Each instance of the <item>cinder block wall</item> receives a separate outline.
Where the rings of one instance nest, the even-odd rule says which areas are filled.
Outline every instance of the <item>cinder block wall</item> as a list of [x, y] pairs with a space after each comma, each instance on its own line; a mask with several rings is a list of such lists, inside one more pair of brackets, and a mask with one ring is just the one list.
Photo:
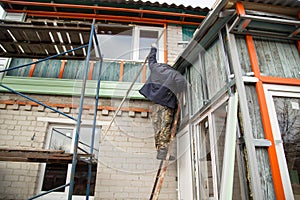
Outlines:
[[180, 43], [182, 40], [182, 27], [177, 25], [168, 25], [167, 28], [167, 41], [168, 59], [168, 63], [169, 65], [173, 65], [175, 63], [176, 59], [180, 53], [184, 50], [184, 46], [181, 44]]
[[[97, 173], [95, 193], [95, 199], [147, 199], [150, 195], [159, 163], [156, 159], [156, 151], [154, 147], [153, 129], [149, 112], [122, 111], [118, 115], [113, 125], [105, 138], [100, 144], [100, 152]], [[66, 117], [37, 105], [33, 105], [23, 98], [17, 95], [8, 93], [1, 93], [0, 98], [0, 147], [44, 148], [48, 132], [49, 120], [66, 119]], [[40, 178], [41, 165], [37, 163], [27, 163], [0, 161], [0, 195], [2, 199], [27, 199], [36, 194]], [[79, 109], [67, 106], [78, 104], [78, 98], [57, 96], [37, 95], [29, 95], [33, 98], [43, 102], [60, 105], [67, 105], [64, 107], [55, 107], [58, 109], [67, 113], [76, 118]], [[160, 199], [177, 199], [176, 162], [170, 164], [161, 192]], [[102, 134], [107, 128], [109, 123], [115, 111], [102, 109], [98, 111], [97, 123], [102, 125]], [[145, 101], [130, 100], [122, 106], [126, 108], [141, 108], [147, 110], [151, 108], [152, 103]], [[93, 120], [93, 109], [87, 108], [94, 103], [92, 99], [85, 99], [85, 106], [87, 106], [83, 111], [82, 120]], [[101, 99], [99, 102], [100, 106], [105, 106], [118, 107], [120, 100]]]

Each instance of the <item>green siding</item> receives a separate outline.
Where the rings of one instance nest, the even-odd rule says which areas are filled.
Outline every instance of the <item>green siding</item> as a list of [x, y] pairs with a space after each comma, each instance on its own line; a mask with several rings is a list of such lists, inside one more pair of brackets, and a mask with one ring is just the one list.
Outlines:
[[[81, 89], [82, 81], [80, 80], [57, 79], [47, 78], [39, 78], [19, 77], [7, 76], [2, 80], [2, 84], [22, 93], [38, 94], [67, 95], [81, 95]], [[106, 81], [101, 81], [100, 97], [115, 98], [123, 98], [125, 95], [131, 83]], [[86, 87], [86, 96], [94, 96], [96, 93], [97, 80], [88, 80]], [[128, 98], [137, 99], [144, 99], [144, 97], [139, 94], [138, 90], [142, 87], [143, 83], [136, 83], [129, 94]], [[6, 92], [8, 91], [0, 86], [0, 92]]]

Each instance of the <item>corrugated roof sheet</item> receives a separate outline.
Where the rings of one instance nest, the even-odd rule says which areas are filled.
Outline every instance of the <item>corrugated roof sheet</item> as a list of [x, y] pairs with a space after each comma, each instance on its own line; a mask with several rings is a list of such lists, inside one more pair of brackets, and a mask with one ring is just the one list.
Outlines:
[[[149, 2], [163, 4], [174, 5], [178, 6], [191, 7], [195, 8], [198, 7], [203, 8], [208, 7], [206, 8], [211, 8], [214, 3], [217, 0], [187, 0], [183, 1], [165, 0], [148, 0]], [[140, 0], [143, 2], [147, 2], [147, 0]], [[133, 1], [137, 1], [139, 0], [135, 0]]]
[[241, 1], [250, 2], [261, 3], [273, 5], [280, 6], [296, 7], [300, 7], [300, 1], [298, 0], [243, 0]]

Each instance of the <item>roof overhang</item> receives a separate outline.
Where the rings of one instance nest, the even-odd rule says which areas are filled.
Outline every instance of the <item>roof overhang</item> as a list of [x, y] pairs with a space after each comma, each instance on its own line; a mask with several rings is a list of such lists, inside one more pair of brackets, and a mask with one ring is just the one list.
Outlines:
[[295, 40], [295, 41], [300, 40], [300, 27], [299, 14], [300, 2], [296, 0], [281, 1], [277, 1], [276, 5], [271, 5], [266, 3], [246, 2], [240, 1], [244, 4], [245, 10], [244, 14], [237, 13], [236, 8], [235, 10], [236, 1], [227, 0], [229, 1], [220, 1], [217, 5], [208, 15], [201, 24], [186, 48], [177, 59], [174, 65], [175, 68], [182, 72], [184, 71], [186, 67], [190, 66], [197, 57], [201, 51], [205, 51], [208, 47], [218, 36], [218, 34], [223, 27], [227, 24], [229, 25], [229, 32], [236, 34], [245, 35], [250, 34], [254, 36], [262, 36], [271, 38]]
[[[89, 41], [91, 27], [91, 23], [72, 23], [68, 22], [64, 23], [46, 23], [41, 21], [23, 22], [16, 22], [0, 21], [0, 56], [3, 57], [43, 58], [51, 56], [58, 55], [56, 59], [85, 59], [87, 50], [87, 45]], [[61, 53], [69, 51], [69, 53], [61, 54]], [[70, 51], [74, 49], [78, 49], [75, 51]]]
[[54, 1], [44, 0], [19, 1], [15, 0], [0, 0], [1, 5], [7, 12], [24, 13], [29, 17], [37, 18], [42, 17], [61, 19], [79, 19], [92, 21], [94, 19], [105, 22], [112, 21], [135, 23], [152, 24], [158, 24], [162, 25], [168, 23], [179, 24], [194, 25], [198, 26], [209, 11], [208, 7], [203, 9], [198, 7], [196, 8], [180, 6], [138, 1], [127, 1], [123, 0], [117, 1], [101, 1], [97, 0], [91, 1], [83, 1], [61, 0]]

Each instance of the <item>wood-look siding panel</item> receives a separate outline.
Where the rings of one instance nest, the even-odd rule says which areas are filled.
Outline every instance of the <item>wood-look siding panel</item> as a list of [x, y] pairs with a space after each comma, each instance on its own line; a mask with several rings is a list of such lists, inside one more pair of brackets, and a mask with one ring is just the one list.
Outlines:
[[[118, 62], [104, 62], [102, 66], [102, 70], [101, 79], [105, 81], [119, 81], [120, 75], [119, 76], [120, 70], [120, 63]], [[99, 69], [99, 64], [96, 64], [95, 67], [94, 71], [98, 71]], [[94, 80], [94, 77], [93, 78]]]
[[[258, 148], [257, 146], [256, 150], [256, 154], [259, 166], [258, 165], [261, 180], [262, 190], [263, 195], [265, 198], [263, 199], [275, 199], [275, 195], [273, 186], [273, 182], [270, 165], [267, 148]], [[247, 100], [249, 108], [251, 124], [252, 124], [253, 138], [256, 139], [263, 139], [265, 138], [260, 111], [255, 85], [246, 85], [245, 89], [246, 89]], [[241, 131], [243, 132], [243, 128]]]
[[61, 61], [59, 60], [47, 60], [49, 61], [42, 62], [37, 64], [34, 72], [33, 77], [39, 77], [54, 78], [58, 78], [59, 73], [60, 71]]
[[15, 39], [19, 42], [26, 41], [26, 38], [23, 32], [22, 32], [17, 29], [13, 28], [9, 28], [8, 30], [9, 30]]
[[264, 38], [254, 38], [260, 68], [263, 75], [279, 77], [286, 78], [300, 78], [300, 73], [299, 75], [300, 67], [299, 65], [300, 61], [300, 57], [295, 41], [290, 41], [268, 40]]
[[226, 69], [226, 61], [223, 55], [222, 49], [221, 46], [222, 45], [220, 41], [218, 39], [204, 54], [205, 69], [208, 92], [208, 97], [211, 98], [224, 86], [226, 85], [226, 80], [227, 76]]
[[13, 42], [13, 39], [12, 38], [7, 31], [7, 29], [1, 28], [0, 29], [0, 40], [2, 41]]
[[66, 64], [63, 76], [64, 79], [81, 79], [82, 77], [82, 71], [85, 65], [85, 61], [73, 60], [69, 60]]
[[70, 40], [72, 41], [72, 45], [73, 44], [81, 45], [79, 33], [77, 32], [68, 32], [69, 34]]
[[204, 74], [201, 73], [200, 64], [198, 59], [195, 63], [193, 63], [192, 67], [189, 68], [190, 84], [191, 98], [192, 108], [192, 112], [193, 114], [197, 112], [203, 105], [204, 100], [203, 93], [203, 80]]
[[[30, 67], [32, 66], [27, 66], [25, 67], [13, 70], [7, 72], [7, 76], [27, 76], [29, 75]], [[10, 67], [15, 67], [25, 64], [23, 63], [28, 63], [32, 62], [32, 59], [21, 59], [16, 58], [12, 59], [12, 60], [10, 64]]]
[[[140, 68], [144, 67], [142, 65], [142, 63], [136, 62], [129, 62], [131, 63], [125, 62], [124, 65], [124, 71], [123, 78], [123, 82], [132, 82], [134, 77], [136, 77], [137, 73], [140, 69]], [[140, 74], [137, 80], [137, 82], [141, 82], [142, 78], [142, 74]], [[147, 70], [149, 70], [148, 68], [147, 66]]]
[[245, 37], [235, 37], [239, 56], [239, 59], [241, 67], [242, 73], [244, 74], [252, 71], [249, 57], [248, 50], [246, 43]]

